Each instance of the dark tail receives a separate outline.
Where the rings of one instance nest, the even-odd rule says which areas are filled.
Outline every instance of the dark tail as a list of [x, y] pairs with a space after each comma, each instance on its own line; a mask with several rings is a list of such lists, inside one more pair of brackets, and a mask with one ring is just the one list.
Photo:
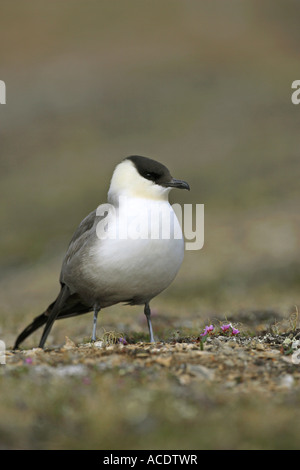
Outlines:
[[14, 349], [18, 349], [20, 344], [30, 335], [39, 328], [44, 325], [47, 321], [48, 317], [46, 313], [42, 313], [42, 314], [36, 317], [31, 324], [28, 325], [17, 338], [14, 347]]
[[20, 334], [17, 338], [13, 349], [18, 349], [20, 344], [30, 335], [39, 328], [44, 325], [46, 325], [43, 332], [40, 342], [39, 347], [43, 348], [48, 335], [49, 334], [53, 324], [56, 319], [60, 319], [78, 315], [89, 312], [91, 309], [81, 303], [76, 295], [70, 295], [69, 289], [64, 284], [57, 298], [48, 308], [45, 312], [35, 318]]

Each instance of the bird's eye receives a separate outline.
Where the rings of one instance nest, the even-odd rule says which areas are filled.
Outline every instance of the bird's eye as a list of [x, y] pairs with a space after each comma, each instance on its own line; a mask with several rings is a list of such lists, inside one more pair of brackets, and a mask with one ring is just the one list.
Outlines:
[[160, 176], [158, 175], [157, 174], [152, 172], [147, 172], [149, 173], [146, 173], [145, 177], [148, 179], [154, 180], [158, 178]]

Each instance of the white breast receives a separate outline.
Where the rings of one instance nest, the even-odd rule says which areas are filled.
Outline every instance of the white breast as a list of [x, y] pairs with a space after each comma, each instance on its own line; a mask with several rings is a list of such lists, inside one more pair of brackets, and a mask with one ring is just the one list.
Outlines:
[[133, 198], [121, 201], [117, 211], [111, 216], [108, 231], [108, 238], [99, 240], [90, 248], [89, 255], [92, 262], [88, 263], [85, 274], [94, 285], [98, 296], [114, 302], [130, 301], [134, 298], [135, 303], [143, 303], [151, 299], [167, 287], [174, 279], [183, 261], [184, 243], [180, 226], [172, 207], [167, 201], [155, 201], [144, 199]]

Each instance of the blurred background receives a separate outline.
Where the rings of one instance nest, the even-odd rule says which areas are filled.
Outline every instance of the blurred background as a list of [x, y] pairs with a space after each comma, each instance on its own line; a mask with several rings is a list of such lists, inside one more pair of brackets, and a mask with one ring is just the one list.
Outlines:
[[[171, 202], [205, 204], [205, 243], [202, 250], [186, 252], [184, 264], [173, 286], [152, 302], [159, 335], [168, 329], [197, 328], [208, 316], [237, 315], [245, 310], [267, 311], [288, 315], [299, 302], [300, 265], [299, 260], [299, 142], [300, 108], [291, 102], [291, 83], [299, 78], [300, 6], [298, 0], [227, 0], [143, 0], [112, 1], [108, 0], [36, 1], [3, 0], [1, 4], [0, 27], [0, 79], [6, 82], [7, 104], [0, 106], [1, 220], [1, 308], [0, 333], [10, 347], [17, 333], [54, 300], [59, 290], [58, 278], [63, 256], [72, 234], [83, 217], [105, 200], [112, 172], [118, 161], [131, 154], [149, 156], [166, 164], [174, 176], [189, 181], [191, 193], [172, 192]], [[103, 312], [101, 322], [107, 329], [116, 325], [126, 332], [146, 332], [140, 309], [117, 306]], [[52, 330], [52, 341], [60, 343], [66, 334], [77, 340], [90, 333], [91, 320], [84, 316], [76, 322], [64, 321]], [[36, 345], [39, 334], [26, 344]]]
[[[291, 104], [292, 82], [299, 79], [300, 3], [296, 0], [76, 0], [70, 1], [2, 0], [0, 19], [0, 79], [6, 83], [6, 105], [0, 105], [0, 212], [1, 224], [0, 337], [10, 349], [18, 333], [56, 298], [62, 259], [73, 232], [83, 218], [105, 200], [114, 166], [128, 155], [139, 154], [159, 160], [169, 167], [174, 177], [190, 182], [191, 192], [172, 191], [171, 202], [205, 205], [205, 242], [202, 251], [186, 251], [184, 263], [174, 283], [152, 302], [154, 332], [159, 341], [199, 334], [207, 320], [228, 318], [241, 323], [257, 318], [256, 330], [290, 315], [299, 305], [300, 262], [299, 257], [299, 180], [300, 106]], [[77, 377], [45, 375], [40, 367], [25, 367], [21, 359], [19, 369], [1, 369], [1, 406], [0, 448], [201, 448], [266, 448], [298, 447], [299, 400], [293, 392], [282, 401], [264, 393], [236, 394], [236, 389], [205, 390], [200, 380], [183, 387], [165, 368], [158, 379], [142, 368], [130, 373], [91, 367], [87, 383]], [[102, 312], [98, 327], [123, 332], [130, 341], [147, 340], [147, 326], [141, 307], [114, 306]], [[62, 344], [66, 335], [77, 343], [91, 336], [92, 317], [91, 313], [75, 320], [63, 320], [54, 325], [48, 340], [50, 346]], [[40, 330], [23, 344], [27, 348], [38, 346]], [[45, 353], [46, 371], [55, 365]]]

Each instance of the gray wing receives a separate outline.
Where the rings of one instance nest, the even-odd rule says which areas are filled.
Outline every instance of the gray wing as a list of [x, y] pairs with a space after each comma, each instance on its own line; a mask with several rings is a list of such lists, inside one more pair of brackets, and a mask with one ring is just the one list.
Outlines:
[[63, 279], [64, 273], [68, 263], [75, 254], [84, 246], [88, 239], [92, 236], [94, 229], [95, 224], [98, 218], [96, 214], [96, 210], [92, 212], [82, 220], [77, 229], [73, 235], [69, 244], [65, 257], [63, 261], [62, 266], [60, 277], [60, 282], [63, 283]]
[[69, 244], [69, 248], [77, 241], [88, 232], [93, 228], [96, 218], [96, 210], [92, 212], [82, 220], [77, 229], [74, 233]]
[[[102, 204], [82, 220], [74, 234], [69, 244], [65, 257], [63, 261], [62, 266], [60, 277], [60, 283], [63, 284], [65, 275], [69, 267], [71, 260], [82, 250], [89, 244], [92, 244], [94, 240], [97, 235], [97, 225], [101, 220], [105, 218], [108, 212], [107, 208], [111, 206], [107, 204]], [[80, 254], [79, 257], [80, 260]]]

